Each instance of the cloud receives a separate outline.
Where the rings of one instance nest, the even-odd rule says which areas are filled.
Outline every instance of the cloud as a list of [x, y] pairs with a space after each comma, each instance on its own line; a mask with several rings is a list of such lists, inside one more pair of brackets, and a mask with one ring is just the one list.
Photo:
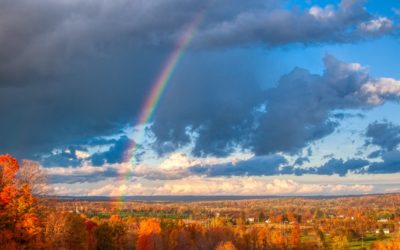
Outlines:
[[[337, 117], [337, 110], [365, 110], [381, 105], [386, 101], [395, 101], [399, 99], [400, 89], [400, 81], [390, 78], [374, 78], [369, 75], [367, 69], [360, 64], [343, 62], [328, 54], [324, 59], [325, 69], [322, 75], [312, 74], [308, 70], [297, 68], [283, 76], [275, 87], [263, 91], [256, 85], [249, 84], [243, 85], [236, 81], [224, 81], [220, 84], [222, 93], [217, 88], [210, 94], [211, 84], [206, 81], [201, 84], [193, 80], [194, 85], [175, 85], [171, 91], [167, 94], [151, 129], [156, 137], [156, 150], [162, 154], [162, 145], [175, 145], [172, 149], [178, 148], [184, 145], [195, 144], [192, 153], [197, 156], [204, 156], [208, 155], [225, 156], [237, 148], [247, 149], [258, 155], [266, 155], [280, 152], [295, 153], [309, 144], [330, 134], [338, 127], [339, 123], [345, 117]], [[175, 100], [180, 100], [186, 105], [182, 105]]]
[[[339, 123], [334, 119], [333, 111], [343, 109], [359, 109], [371, 108], [389, 100], [397, 100], [400, 92], [395, 90], [400, 86], [400, 81], [392, 79], [388, 81], [382, 78], [371, 78], [368, 74], [367, 70], [360, 65], [355, 63], [348, 64], [338, 60], [332, 56], [328, 55], [324, 59], [325, 69], [323, 75], [314, 75], [303, 69], [295, 69], [290, 73], [282, 77], [277, 87], [272, 89], [268, 90], [266, 102], [267, 111], [261, 119], [260, 124], [253, 137], [252, 145], [255, 153], [260, 154], [282, 151], [296, 151], [306, 146], [310, 142], [323, 137], [333, 132]], [[372, 84], [378, 86], [386, 85], [390, 81], [390, 95], [377, 91], [369, 91], [368, 86]], [[371, 101], [377, 94], [379, 102]]]
[[385, 17], [375, 17], [366, 10], [364, 5], [364, 1], [344, 0], [337, 5], [315, 6], [303, 9], [298, 8], [290, 9], [279, 8], [259, 9], [240, 12], [229, 20], [214, 24], [208, 28], [201, 31], [199, 36], [200, 41], [210, 47], [243, 46], [247, 46], [255, 44], [264, 44], [269, 47], [296, 43], [307, 44], [353, 42], [383, 35], [391, 33], [394, 29], [392, 21]]
[[81, 147], [74, 147], [70, 146], [69, 148], [63, 149], [54, 150], [49, 154], [43, 155], [40, 160], [44, 167], [53, 166], [65, 166], [63, 167], [71, 166], [75, 166], [73, 167], [79, 166], [82, 162], [83, 158], [88, 155], [88, 153], [78, 149], [81, 149]]
[[204, 175], [209, 177], [224, 176], [257, 176], [276, 175], [280, 173], [279, 168], [288, 162], [283, 156], [277, 155], [267, 155], [269, 156], [252, 157], [254, 158], [233, 163], [229, 163], [213, 165], [202, 165], [194, 166], [189, 169], [191, 173], [200, 175]]
[[[197, 159], [190, 159], [183, 155], [176, 154], [162, 163], [160, 168], [146, 168], [146, 166], [138, 166], [131, 175], [148, 179], [171, 180], [194, 175], [219, 176], [248, 176], [283, 174], [294, 174], [299, 175], [309, 173], [329, 175], [336, 174], [343, 176], [349, 171], [354, 172], [363, 171], [370, 162], [358, 159], [350, 159], [346, 161], [339, 159], [333, 159], [320, 168], [316, 167], [308, 170], [287, 166], [285, 158], [276, 153], [294, 154], [315, 141], [333, 132], [337, 126], [336, 110], [352, 110], [373, 108], [385, 101], [394, 101], [399, 98], [395, 92], [399, 83], [395, 78], [387, 82], [387, 78], [371, 78], [364, 67], [355, 63], [344, 63], [327, 54], [324, 60], [325, 70], [322, 75], [312, 74], [303, 69], [296, 69], [281, 78], [277, 86], [263, 92], [258, 85], [252, 85], [242, 81], [223, 81], [218, 87], [212, 87], [211, 83], [194, 81], [193, 85], [172, 85], [173, 91], [168, 92], [159, 108], [158, 113], [153, 124], [150, 128], [154, 135], [156, 148], [160, 145], [171, 144], [175, 150], [187, 145]], [[126, 148], [132, 141], [126, 135], [119, 138], [103, 141], [93, 140], [85, 142], [92, 146], [108, 144], [110, 148], [96, 153], [90, 157], [91, 163], [97, 166], [119, 165], [122, 161]], [[243, 159], [233, 162], [203, 162], [197, 160], [202, 157], [215, 156], [219, 157], [229, 155], [236, 150], [255, 153], [255, 157]], [[387, 92], [365, 90], [364, 86], [372, 83], [377, 86], [382, 84], [393, 93], [387, 96]], [[378, 96], [381, 101], [371, 103], [370, 96]], [[76, 156], [71, 157], [80, 162], [89, 158], [81, 159]], [[102, 178], [110, 176], [114, 173], [108, 172]], [[212, 94], [207, 94], [211, 88], [215, 90]], [[393, 130], [392, 125], [384, 129]], [[382, 140], [373, 139], [374, 143]]]
[[120, 170], [112, 166], [104, 166], [100, 167], [85, 165], [77, 167], [55, 167], [45, 168], [46, 173], [48, 176], [49, 182], [53, 184], [58, 183], [84, 183], [97, 182], [114, 177], [119, 176]]
[[96, 166], [100, 166], [106, 163], [108, 164], [121, 163], [125, 160], [125, 155], [128, 148], [134, 142], [126, 136], [121, 136], [109, 149], [103, 152], [99, 152], [92, 155], [91, 158], [92, 164]]
[[[372, 185], [366, 185], [322, 184], [300, 183], [290, 179], [277, 179], [268, 180], [260, 178], [245, 177], [228, 179], [224, 178], [211, 178], [191, 177], [184, 180], [178, 180], [168, 181], [164, 183], [145, 182], [138, 180], [131, 183], [116, 183], [104, 185], [98, 188], [88, 191], [87, 195], [95, 195], [118, 196], [122, 194], [127, 195], [292, 195], [329, 194], [336, 195], [340, 194], [369, 193], [375, 189]], [[69, 189], [68, 193], [73, 192]]]
[[240, 71], [236, 71], [229, 74], [220, 74], [226, 70], [226, 65], [219, 65], [212, 68], [196, 68], [196, 72], [191, 72], [182, 80], [171, 85], [159, 106], [157, 114], [151, 127], [156, 139], [154, 150], [162, 154], [166, 153], [164, 145], [169, 145], [168, 150], [174, 150], [194, 142], [192, 153], [197, 156], [227, 156], [248, 139], [247, 136], [251, 131], [253, 116], [258, 105], [263, 102], [265, 93], [257, 83], [252, 79], [251, 75], [247, 75]]
[[268, 46], [275, 46], [294, 43], [306, 44], [332, 42], [351, 42], [392, 33], [393, 26], [392, 21], [385, 17], [376, 17], [367, 11], [362, 0], [343, 0], [337, 5], [315, 6], [302, 9], [295, 7], [289, 9], [278, 1], [271, 0], [267, 1], [253, 0], [244, 5], [240, 0], [228, 1], [162, 0], [142, 1], [138, 0], [96, 1], [87, 0], [81, 1], [58, 1], [40, 0], [33, 2], [27, 0], [17, 1], [5, 0], [0, 4], [0, 52], [0, 87], [26, 83], [32, 79], [38, 80], [44, 77], [52, 77], [69, 71], [66, 66], [79, 57], [86, 56], [101, 59], [103, 55], [112, 51], [114, 46], [157, 47], [169, 46], [198, 13], [205, 13], [204, 21], [195, 38], [194, 44], [198, 47], [225, 47], [240, 46], [264, 43]]
[[367, 33], [380, 35], [386, 33], [391, 30], [393, 29], [393, 22], [387, 18], [385, 17], [378, 17], [378, 18], [370, 20], [366, 22], [361, 23], [359, 26], [360, 30]]
[[372, 173], [376, 174], [381, 173], [399, 173], [400, 171], [400, 151], [396, 150], [392, 150], [394, 151], [384, 152], [381, 156], [382, 160], [381, 162], [377, 162], [371, 163], [371, 164], [368, 169], [368, 173]]
[[341, 159], [332, 159], [323, 165], [319, 167], [314, 169], [315, 170], [317, 174], [326, 175], [330, 175], [337, 174], [340, 176], [344, 176], [350, 171], [354, 171], [358, 170], [359, 172], [363, 168], [369, 165], [369, 161], [360, 159], [350, 159], [346, 161], [344, 161]]
[[400, 126], [384, 120], [385, 121], [376, 121], [368, 125], [365, 134], [366, 138], [365, 145], [374, 145], [379, 147], [379, 149], [372, 152], [368, 157], [371, 158], [376, 158], [381, 157], [380, 161], [372, 162], [366, 172], [375, 174], [384, 173], [400, 173], [400, 152], [398, 149], [400, 142]]
[[366, 145], [374, 145], [378, 146], [387, 151], [391, 151], [397, 148], [400, 143], [400, 126], [399, 126], [387, 121], [382, 121], [380, 122], [376, 121], [370, 124], [369, 124], [366, 130], [365, 136], [367, 136]]
[[[87, 144], [96, 137], [118, 134], [128, 124], [133, 124], [155, 75], [179, 36], [196, 15], [205, 10], [206, 15], [193, 40], [193, 53], [219, 47], [226, 41], [226, 34], [214, 32], [223, 26], [234, 26], [242, 32], [236, 37], [229, 37], [228, 47], [243, 45], [240, 36], [250, 38], [243, 43], [259, 45], [260, 41], [266, 44], [281, 45], [291, 43], [303, 43], [348, 42], [370, 37], [364, 30], [357, 36], [342, 34], [376, 18], [365, 10], [363, 1], [342, 1], [338, 6], [315, 6], [302, 10], [296, 7], [289, 9], [278, 1], [250, 0], [244, 6], [242, 1], [215, 1], [211, 4], [206, 1], [157, 0], [151, 1], [129, 0], [107, 1], [51, 1], [47, 0], [29, 1], [7, 1], [0, 2], [0, 108], [3, 118], [0, 127], [0, 151], [9, 152], [20, 158], [38, 159], [54, 149]], [[255, 115], [261, 115], [258, 108], [265, 100], [264, 93], [250, 72], [233, 71], [230, 67], [237, 67], [234, 62], [202, 63], [198, 73], [175, 80], [172, 92], [164, 103], [172, 106], [159, 109], [159, 121], [166, 121], [164, 130], [158, 121], [153, 125], [159, 142], [156, 146], [158, 152], [168, 152], [190, 142], [190, 137], [196, 134], [196, 146], [193, 153], [197, 155], [226, 155], [243, 142], [249, 142]], [[393, 94], [370, 85], [378, 90], [372, 90], [380, 99]], [[265, 33], [274, 26], [285, 28], [271, 36]], [[327, 126], [319, 134], [327, 134], [335, 125], [328, 122]], [[172, 120], [179, 114], [170, 110], [176, 108], [181, 114], [181, 122]], [[273, 17], [282, 12], [282, 20]], [[264, 23], [266, 27], [255, 33]], [[298, 31], [299, 24], [304, 30]], [[331, 24], [336, 27], [330, 31]]]
[[400, 96], [400, 82], [397, 80], [390, 78], [380, 78], [378, 79], [372, 79], [367, 83], [363, 86], [361, 90], [362, 94], [366, 96], [367, 100], [370, 104], [376, 105], [381, 104], [386, 100], [384, 99], [392, 99], [399, 98]]
[[178, 153], [171, 155], [159, 163], [152, 165], [142, 163], [138, 164], [126, 163], [104, 164], [101, 166], [90, 166], [86, 160], [82, 166], [74, 167], [51, 167], [45, 168], [49, 177], [50, 182], [54, 184], [59, 183], [90, 183], [99, 182], [112, 179], [118, 177], [129, 182], [135, 178], [153, 182], [158, 181], [167, 182], [177, 180], [185, 180], [189, 178], [199, 177], [206, 178], [219, 178], [260, 177], [286, 175], [291, 175], [300, 176], [304, 175], [311, 176], [323, 175], [328, 176], [336, 175], [340, 177], [344, 177], [351, 173], [362, 174], [371, 174], [396, 173], [400, 172], [400, 155], [399, 151], [391, 151], [382, 154], [382, 161], [370, 161], [362, 159], [348, 159], [346, 160], [333, 158], [319, 166], [310, 167], [292, 166], [285, 157], [280, 155], [254, 156], [250, 156], [219, 158], [194, 158]]
[[[266, 156], [256, 156], [249, 159], [245, 159], [234, 163], [212, 164], [208, 165], [198, 165], [188, 168], [190, 174], [186, 174], [186, 176], [191, 175], [198, 175], [210, 177], [216, 177], [223, 176], [227, 177], [238, 176], [263, 176], [286, 175], [295, 175], [299, 176], [308, 174], [309, 175], [338, 175], [342, 177], [350, 173], [369, 173], [374, 171], [370, 166], [370, 165], [374, 166], [375, 163], [371, 163], [367, 160], [361, 159], [350, 159], [346, 160], [333, 158], [329, 160], [322, 165], [308, 168], [291, 166], [283, 156], [279, 155], [270, 155]], [[383, 171], [391, 172], [392, 170], [387, 169]], [[295, 164], [299, 165], [295, 160]], [[384, 168], [386, 167], [382, 166], [380, 167]], [[368, 172], [368, 166], [370, 169]]]
[[381, 150], [377, 150], [372, 152], [368, 155], [368, 158], [373, 159], [373, 158], [377, 158], [377, 157], [381, 156], [382, 152]]
[[296, 165], [300, 165], [300, 166], [304, 164], [306, 162], [310, 162], [310, 159], [307, 157], [300, 157], [296, 159], [294, 164]]
[[1, 34], [0, 72], [1, 86], [19, 83], [26, 84], [27, 77], [50, 77], [66, 72], [65, 66], [75, 59], [84, 56], [94, 57], [99, 60], [107, 53], [112, 51], [115, 46], [123, 46], [129, 48], [129, 45], [141, 46], [142, 44], [149, 45], [165, 44], [184, 28], [185, 24], [189, 23], [194, 14], [204, 8], [205, 4], [189, 1], [185, 3], [179, 0], [165, 1], [156, 0], [147, 2], [138, 0], [98, 1], [85, 0], [81, 1], [58, 1], [40, 0], [33, 2], [24, 0], [18, 2], [6, 0], [0, 4], [0, 30]]

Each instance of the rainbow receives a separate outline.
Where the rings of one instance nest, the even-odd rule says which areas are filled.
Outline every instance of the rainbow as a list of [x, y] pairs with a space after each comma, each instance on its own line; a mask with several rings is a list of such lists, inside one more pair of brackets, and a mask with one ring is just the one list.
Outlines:
[[[195, 16], [191, 23], [187, 27], [180, 37], [175, 47], [167, 59], [162, 69], [152, 85], [149, 95], [145, 101], [139, 114], [138, 119], [134, 127], [140, 129], [138, 136], [144, 138], [145, 134], [145, 125], [151, 122], [157, 107], [164, 92], [176, 68], [186, 49], [190, 43], [196, 31], [204, 18], [204, 11]], [[130, 162], [135, 155], [138, 148], [136, 142], [135, 137], [131, 144], [127, 148], [124, 153], [123, 162], [127, 163]], [[124, 179], [127, 182], [130, 176], [130, 171], [125, 171], [120, 178]], [[122, 188], [120, 198], [124, 197]]]
[[[203, 18], [203, 14], [198, 14], [190, 24], [186, 30], [181, 36], [176, 46], [172, 52], [169, 56], [158, 76], [152, 86], [150, 93], [147, 98], [141, 110], [136, 126], [145, 125], [151, 122], [152, 119], [161, 97], [173, 74], [185, 50], [189, 44], [193, 37], [195, 32], [200, 24]], [[136, 152], [137, 147], [135, 141], [130, 145], [129, 145], [124, 155], [124, 162], [129, 162]]]

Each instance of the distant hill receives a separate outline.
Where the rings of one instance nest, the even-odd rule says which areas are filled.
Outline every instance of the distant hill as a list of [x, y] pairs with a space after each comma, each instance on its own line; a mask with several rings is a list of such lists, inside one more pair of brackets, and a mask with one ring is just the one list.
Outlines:
[[188, 195], [180, 196], [159, 195], [151, 196], [126, 196], [122, 197], [100, 196], [53, 196], [50, 198], [55, 198], [72, 200], [103, 201], [113, 201], [117, 200], [130, 201], [135, 201], [158, 202], [169, 202], [202, 201], [212, 201], [235, 200], [239, 200], [262, 199], [296, 198], [315, 199], [330, 199], [350, 197], [376, 196], [385, 195], [394, 195], [393, 194], [376, 194], [354, 195], [337, 195], [339, 196], [330, 195], [322, 196], [324, 195], [308, 196], [275, 196], [271, 195], [267, 196], [236, 196], [232, 195], [222, 196], [192, 196]]

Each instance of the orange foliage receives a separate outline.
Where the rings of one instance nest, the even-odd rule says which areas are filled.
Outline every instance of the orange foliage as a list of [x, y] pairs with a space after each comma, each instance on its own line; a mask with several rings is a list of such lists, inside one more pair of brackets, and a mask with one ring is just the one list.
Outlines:
[[161, 229], [159, 221], [155, 219], [149, 219], [141, 222], [140, 225], [139, 235], [144, 235], [155, 234], [159, 234], [161, 231]]
[[227, 242], [219, 244], [217, 248], [214, 250], [235, 250], [237, 249], [232, 242], [228, 241]]
[[276, 230], [272, 232], [272, 243], [277, 246], [283, 246], [284, 240], [282, 236], [282, 232], [278, 231], [280, 230]]
[[15, 249], [24, 246], [33, 247], [38, 245], [41, 229], [37, 215], [37, 199], [32, 194], [29, 186], [25, 184], [20, 185], [16, 179], [16, 174], [19, 168], [18, 161], [9, 155], [0, 155], [0, 237], [0, 245], [4, 246], [7, 249]]
[[290, 237], [290, 244], [294, 247], [296, 248], [300, 246], [300, 242], [301, 232], [300, 227], [298, 223], [295, 223], [292, 230]]
[[383, 241], [385, 242], [380, 241], [376, 243], [373, 249], [376, 250], [400, 250], [400, 238], [397, 239], [388, 241]]
[[162, 247], [161, 239], [160, 235], [161, 229], [159, 221], [155, 219], [149, 219], [141, 222], [140, 224], [139, 237], [137, 243], [137, 249], [140, 250], [154, 250], [161, 249]]

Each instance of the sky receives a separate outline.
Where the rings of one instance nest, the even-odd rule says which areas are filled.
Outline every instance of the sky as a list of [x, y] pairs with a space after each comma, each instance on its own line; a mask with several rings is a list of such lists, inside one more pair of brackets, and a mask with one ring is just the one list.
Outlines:
[[5, 0], [0, 3], [0, 153], [8, 153], [18, 158], [37, 161], [47, 173], [54, 195], [102, 195], [106, 196], [167, 195], [335, 195], [400, 192], [400, 48], [399, 44], [400, 2], [396, 0], [382, 1], [344, 0], [340, 1], [214, 0], [59, 0], [16, 1]]

